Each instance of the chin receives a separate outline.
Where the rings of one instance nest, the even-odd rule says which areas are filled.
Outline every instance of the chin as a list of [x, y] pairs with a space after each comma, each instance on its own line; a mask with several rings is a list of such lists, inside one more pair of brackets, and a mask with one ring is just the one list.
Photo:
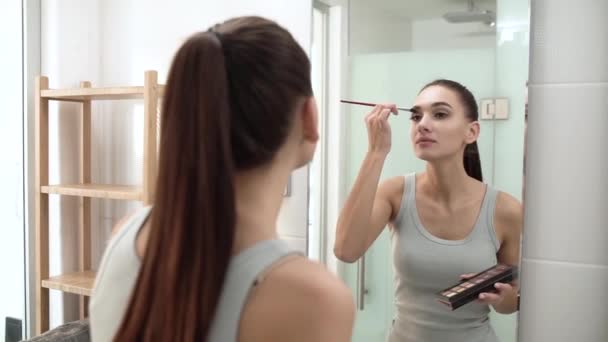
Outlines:
[[431, 153], [428, 152], [430, 151], [425, 151], [415, 150], [414, 153], [418, 159], [420, 159], [424, 161], [431, 162], [435, 160], [439, 159], [435, 154]]
[[415, 148], [414, 151], [415, 156], [419, 159], [427, 161], [426, 160], [430, 157], [428, 152], [426, 151]]

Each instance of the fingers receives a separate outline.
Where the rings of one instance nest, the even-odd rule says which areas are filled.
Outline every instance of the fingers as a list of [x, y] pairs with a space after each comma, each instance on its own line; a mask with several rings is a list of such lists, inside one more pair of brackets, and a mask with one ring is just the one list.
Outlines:
[[386, 122], [391, 114], [391, 109], [389, 108], [383, 108], [379, 114], [378, 115], [379, 119], [383, 122]]
[[389, 110], [389, 114], [391, 113], [398, 116], [399, 112], [396, 105], [394, 104], [382, 104], [380, 105], [383, 109], [387, 109]]
[[502, 292], [506, 292], [511, 291], [513, 290], [513, 286], [509, 284], [503, 283], [497, 283], [494, 285], [497, 290], [502, 293]]
[[368, 122], [371, 118], [375, 117], [382, 108], [380, 105], [376, 105], [365, 117], [365, 121]]
[[395, 114], [393, 115], [398, 115], [399, 113], [399, 112], [396, 105], [394, 104], [384, 104], [383, 106], [386, 108], [390, 109], [390, 113]]
[[479, 298], [480, 301], [487, 303], [496, 303], [501, 301], [502, 300], [502, 296], [500, 294], [484, 292], [485, 293], [480, 293]]
[[388, 117], [391, 113], [396, 115], [398, 114], [398, 110], [395, 104], [379, 104], [374, 107], [372, 111], [371, 111], [366, 115], [365, 120], [366, 122], [370, 120], [375, 117], [378, 117], [383, 119], [384, 120], [388, 119]]
[[497, 293], [488, 292], [480, 293], [478, 299], [479, 301], [484, 303], [491, 304], [500, 303], [504, 298], [508, 292], [513, 290], [513, 286], [509, 284], [501, 283], [497, 283], [493, 286], [497, 289]]

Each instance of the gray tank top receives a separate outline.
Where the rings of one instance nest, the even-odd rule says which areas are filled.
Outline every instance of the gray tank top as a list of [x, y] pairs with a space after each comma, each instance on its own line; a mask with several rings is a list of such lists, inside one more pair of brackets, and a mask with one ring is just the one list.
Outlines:
[[479, 215], [474, 227], [468, 236], [462, 240], [444, 240], [433, 235], [423, 226], [419, 217], [415, 202], [416, 184], [415, 173], [405, 177], [405, 189], [398, 215], [393, 222], [393, 228], [391, 237], [395, 279], [395, 296], [396, 314], [388, 338], [388, 342], [497, 342], [498, 339], [489, 321], [489, 306], [474, 302], [452, 311], [436, 300], [436, 293], [458, 282], [461, 274], [479, 272], [496, 264], [499, 245], [494, 228], [493, 221], [497, 191], [491, 187], [487, 186]]
[[[137, 279], [141, 264], [135, 246], [137, 235], [150, 213], [151, 208], [147, 207], [142, 209], [128, 221], [121, 230], [110, 242], [105, 251], [97, 276], [93, 293], [90, 301], [89, 310], [91, 329], [91, 337], [93, 342], [101, 342], [112, 341], [121, 323]], [[285, 242], [280, 240], [269, 240], [258, 243], [234, 256], [230, 262], [215, 316], [210, 329], [209, 342], [236, 342], [241, 315], [251, 288], [260, 281], [262, 276], [270, 267], [289, 255], [302, 253], [291, 250]]]

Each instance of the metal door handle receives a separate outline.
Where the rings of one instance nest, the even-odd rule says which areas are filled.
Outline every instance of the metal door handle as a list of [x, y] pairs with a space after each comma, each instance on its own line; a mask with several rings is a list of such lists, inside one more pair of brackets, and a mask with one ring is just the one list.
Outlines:
[[357, 308], [362, 311], [365, 307], [365, 296], [368, 292], [365, 286], [365, 254], [358, 260], [357, 269], [357, 281], [356, 294]]

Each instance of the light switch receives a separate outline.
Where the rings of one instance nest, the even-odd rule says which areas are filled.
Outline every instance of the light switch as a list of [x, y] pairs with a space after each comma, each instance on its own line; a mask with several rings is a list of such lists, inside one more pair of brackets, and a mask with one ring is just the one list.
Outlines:
[[480, 109], [480, 119], [485, 120], [492, 120], [494, 117], [495, 107], [494, 103], [494, 99], [483, 99], [481, 100]]

